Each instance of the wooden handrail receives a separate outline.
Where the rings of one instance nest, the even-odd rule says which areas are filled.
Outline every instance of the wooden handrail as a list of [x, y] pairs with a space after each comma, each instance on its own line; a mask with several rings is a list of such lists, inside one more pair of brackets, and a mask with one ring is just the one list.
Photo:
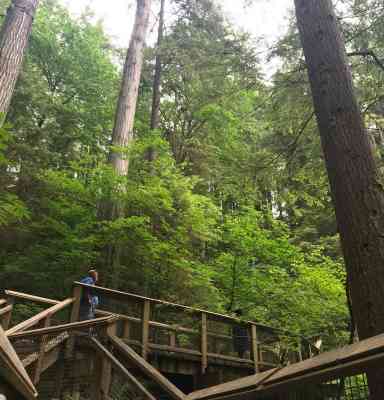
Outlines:
[[202, 313], [209, 315], [211, 319], [218, 320], [222, 320], [236, 324], [245, 324], [243, 325], [251, 324], [255, 324], [260, 327], [270, 330], [277, 331], [277, 329], [261, 324], [251, 321], [244, 321], [230, 316], [201, 309], [191, 307], [157, 299], [151, 298], [107, 288], [98, 286], [89, 285], [82, 283], [78, 282], [74, 282], [74, 285], [83, 287], [87, 287], [93, 290], [98, 292], [103, 293], [112, 297], [121, 297], [130, 298], [142, 302], [149, 301], [150, 303], [162, 305], [172, 307], [198, 315]]
[[104, 325], [117, 321], [119, 318], [115, 316], [111, 315], [111, 316], [99, 318], [83, 321], [72, 323], [64, 324], [37, 329], [27, 331], [12, 333], [6, 336], [10, 339], [18, 339], [42, 335], [60, 333], [65, 331], [68, 332], [76, 330], [80, 330], [85, 328]]
[[5, 290], [5, 294], [8, 296], [17, 298], [34, 302], [39, 303], [54, 305], [55, 305], [61, 302], [56, 300], [55, 300], [37, 296], [32, 295], [24, 293], [9, 290]]
[[[84, 287], [88, 287], [93, 290], [97, 291], [106, 297], [110, 296], [122, 299], [126, 298], [143, 304], [148, 303], [161, 304], [178, 308], [189, 313], [191, 312], [195, 313], [199, 312], [204, 313], [207, 317], [217, 319], [216, 317], [222, 315], [177, 304], [155, 299], [145, 297], [101, 287], [88, 285], [77, 282], [74, 283], [74, 295], [80, 296], [76, 293]], [[174, 325], [170, 325], [155, 321], [150, 320], [144, 324], [171, 332], [170, 339], [170, 347], [175, 348], [176, 342], [176, 337], [174, 333], [184, 333], [199, 336], [201, 330]], [[59, 301], [8, 290], [6, 293], [11, 299], [13, 297], [47, 304], [56, 305], [60, 303]], [[258, 369], [258, 364], [263, 365], [262, 352], [257, 348], [262, 345], [265, 349], [265, 341], [262, 342], [252, 337], [251, 355], [254, 363], [255, 373]], [[142, 318], [118, 314], [100, 310], [96, 310], [96, 315], [105, 316], [117, 315], [122, 320], [131, 322], [135, 324], [140, 324], [144, 327]], [[278, 334], [283, 334], [287, 336], [293, 336], [302, 340], [311, 348], [316, 355], [318, 351], [312, 343], [305, 338], [298, 335], [292, 335], [280, 330], [276, 330], [270, 327], [265, 327], [270, 331], [276, 335], [276, 341]], [[149, 350], [153, 348], [146, 338], [148, 330], [142, 330], [141, 351], [145, 357]], [[233, 340], [233, 336], [211, 332], [207, 330], [206, 336], [229, 341]], [[247, 323], [229, 316], [222, 316], [224, 317], [221, 321], [233, 324], [236, 323]], [[265, 326], [250, 321], [248, 324], [251, 333], [260, 328], [264, 329]], [[78, 317], [77, 307], [73, 307], [71, 320], [76, 321]], [[146, 346], [142, 346], [144, 342], [148, 342]], [[256, 359], [260, 354], [260, 360]], [[183, 352], [183, 347], [179, 349]]]
[[17, 332], [23, 331], [35, 325], [44, 319], [52, 316], [66, 307], [73, 303], [74, 299], [70, 298], [56, 304], [49, 308], [28, 319], [9, 329], [5, 332], [7, 336]]
[[245, 321], [231, 316], [213, 312], [207, 310], [201, 309], [161, 300], [142, 296], [139, 295], [99, 286], [89, 285], [77, 281], [73, 283], [76, 286], [87, 287], [93, 290], [111, 297], [122, 298], [130, 298], [130, 299], [142, 302], [148, 301], [154, 304], [158, 304], [175, 308], [194, 314], [196, 314], [197, 319], [203, 312], [212, 320], [223, 321], [233, 324], [241, 324], [250, 326], [255, 325], [259, 328], [278, 334], [281, 334], [289, 337], [300, 338], [307, 343], [313, 348], [317, 349], [308, 339], [303, 336], [293, 334], [283, 329], [269, 326], [252, 321]]

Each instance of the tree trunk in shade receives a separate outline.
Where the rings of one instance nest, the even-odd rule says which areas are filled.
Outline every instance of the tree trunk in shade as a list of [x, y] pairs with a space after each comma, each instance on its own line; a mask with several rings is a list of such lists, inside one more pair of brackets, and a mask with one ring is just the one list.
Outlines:
[[[306, 60], [313, 98], [336, 214], [346, 266], [354, 316], [360, 339], [364, 339], [384, 332], [384, 191], [379, 178], [374, 156], [354, 92], [352, 78], [347, 59], [343, 38], [331, 0], [295, 0], [297, 20]], [[380, 368], [368, 374], [371, 400], [382, 400], [384, 396], [384, 370]]]
[[20, 72], [32, 27], [34, 17], [39, 1], [40, 0], [12, 0], [11, 4], [8, 9], [0, 34], [0, 113], [5, 114], [7, 113], [18, 77]]
[[124, 67], [122, 84], [118, 101], [112, 138], [112, 146], [116, 148], [110, 151], [110, 162], [115, 170], [119, 175], [124, 176], [128, 174], [129, 161], [128, 156], [124, 152], [132, 141], [133, 137], [133, 130], [138, 94], [143, 62], [144, 54], [145, 41], [148, 28], [151, 0], [137, 0], [136, 16], [131, 39], [126, 58]]

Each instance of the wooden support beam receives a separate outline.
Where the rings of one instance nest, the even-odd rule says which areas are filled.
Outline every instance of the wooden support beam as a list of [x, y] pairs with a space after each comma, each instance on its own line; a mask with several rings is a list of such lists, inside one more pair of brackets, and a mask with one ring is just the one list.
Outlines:
[[120, 361], [115, 358], [99, 341], [94, 338], [90, 338], [96, 349], [114, 365], [125, 377], [129, 381], [135, 385], [135, 386], [146, 399], [151, 400], [156, 400], [154, 396], [127, 370]]
[[176, 347], [176, 332], [172, 331], [170, 331], [169, 334], [169, 346], [172, 347]]
[[129, 340], [131, 335], [131, 322], [127, 320], [125, 320], [123, 326], [123, 338]]
[[3, 315], [1, 320], [1, 324], [4, 330], [6, 330], [8, 329], [11, 322], [13, 308], [14, 306], [14, 299], [11, 297], [7, 296], [7, 304], [8, 304], [2, 311], [5, 309], [7, 310], [4, 314], [0, 314], [1, 315]]
[[37, 324], [48, 317], [52, 317], [52, 316], [66, 307], [73, 303], [74, 300], [71, 297], [45, 310], [30, 318], [7, 330], [6, 333], [7, 336], [11, 335], [14, 333], [23, 331]]
[[202, 353], [201, 362], [201, 373], [205, 375], [208, 364], [208, 350], [207, 329], [207, 314], [203, 312], [201, 315], [201, 355]]
[[[77, 286], [73, 286], [73, 299], [74, 299], [72, 307], [70, 319], [70, 323], [79, 322], [80, 307], [82, 295], [82, 287]], [[73, 352], [75, 341], [74, 343], [75, 339], [73, 336], [67, 343], [66, 354], [66, 358], [70, 358], [73, 356]]]
[[109, 338], [114, 347], [124, 356], [136, 367], [140, 369], [144, 374], [155, 382], [164, 390], [169, 394], [172, 399], [177, 400], [183, 400], [185, 397], [184, 393], [182, 392], [156, 369], [150, 364], [141, 357], [130, 347], [126, 344], [120, 339], [115, 336], [109, 336]]
[[[102, 362], [101, 369], [101, 376], [100, 387], [101, 399], [104, 400], [108, 399], [111, 385], [112, 377], [112, 365], [111, 361], [108, 357], [104, 357]], [[117, 327], [117, 323], [112, 323], [107, 327], [106, 331], [107, 337], [116, 335]]]
[[150, 302], [149, 300], [145, 300], [143, 304], [142, 317], [142, 357], [146, 360], [148, 356], [149, 346], [149, 331], [150, 327], [149, 323], [150, 319]]
[[[48, 336], [46, 335], [42, 335], [44, 336], [41, 336], [39, 345], [38, 358], [35, 367], [34, 372], [33, 381], [35, 385], [39, 382], [43, 364], [45, 353], [45, 347], [47, 343], [47, 340]], [[50, 323], [51, 322], [50, 317], [47, 317], [44, 322], [44, 328], [45, 328], [49, 327]]]
[[[2, 316], [9, 313], [11, 311], [12, 311], [13, 306], [10, 304], [2, 308], [0, 308], [0, 316]], [[4, 325], [3, 328], [4, 330]]]
[[2, 378], [12, 386], [22, 395], [27, 399], [33, 399], [37, 396], [37, 392], [24, 367], [9, 340], [5, 334], [4, 330], [0, 326], [0, 369]]
[[253, 363], [254, 361], [254, 369], [255, 373], [259, 373], [260, 371], [259, 364], [260, 360], [259, 355], [259, 346], [257, 330], [257, 326], [253, 324], [251, 326], [251, 348], [252, 354], [251, 352]]

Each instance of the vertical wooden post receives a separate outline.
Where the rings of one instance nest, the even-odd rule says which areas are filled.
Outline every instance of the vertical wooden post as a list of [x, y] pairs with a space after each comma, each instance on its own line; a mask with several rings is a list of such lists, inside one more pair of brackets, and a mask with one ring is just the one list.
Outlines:
[[8, 329], [11, 321], [13, 308], [15, 300], [13, 297], [9, 296], [7, 298], [7, 305], [12, 307], [11, 308], [10, 311], [5, 314], [2, 319], [2, 326], [5, 331]]
[[257, 331], [257, 327], [255, 324], [251, 324], [251, 331], [252, 357], [254, 364], [254, 369], [255, 373], [260, 373], [260, 369], [259, 362], [260, 364], [259, 347]]
[[176, 347], [176, 332], [172, 330], [172, 331], [169, 332], [169, 343], [170, 347]]
[[[112, 364], [107, 358], [103, 357], [101, 368], [100, 394], [100, 400], [104, 400], [109, 399], [109, 393], [111, 384], [112, 376]], [[117, 331], [117, 324], [118, 323], [114, 322], [107, 327], [107, 335], [115, 336]]]
[[208, 352], [207, 321], [207, 314], [203, 312], [201, 315], [201, 352], [202, 356], [201, 365], [201, 371], [204, 375], [208, 366]]
[[[80, 286], [74, 286], [73, 291], [73, 297], [74, 301], [72, 305], [70, 320], [70, 322], [77, 322], [79, 319], [80, 308], [82, 293], [82, 287]], [[71, 358], [72, 356], [74, 345], [74, 337], [70, 337], [67, 342], [66, 353], [66, 358]]]
[[298, 355], [299, 361], [303, 361], [302, 349], [301, 340], [302, 339], [298, 338]]
[[125, 320], [124, 322], [123, 333], [123, 339], [130, 339], [130, 336], [131, 324], [129, 320]]
[[[35, 385], [39, 382], [45, 353], [45, 348], [47, 341], [48, 336], [47, 335], [43, 335], [40, 339], [39, 348], [39, 352], [34, 371], [33, 381]], [[50, 316], [48, 316], [44, 321], [44, 328], [46, 328], [50, 326]]]
[[58, 370], [55, 379], [55, 398], [57, 399], [61, 399], [62, 397], [63, 388], [65, 372], [65, 363], [64, 356], [63, 352], [60, 352], [60, 354], [59, 358], [57, 362], [57, 366]]
[[149, 326], [150, 318], [150, 302], [149, 300], [145, 300], [143, 304], [142, 321], [142, 357], [146, 360], [148, 356], [149, 342], [149, 334], [150, 324]]
[[313, 353], [311, 344], [310, 343], [308, 344], [309, 350], [309, 357], [312, 358], [313, 358]]

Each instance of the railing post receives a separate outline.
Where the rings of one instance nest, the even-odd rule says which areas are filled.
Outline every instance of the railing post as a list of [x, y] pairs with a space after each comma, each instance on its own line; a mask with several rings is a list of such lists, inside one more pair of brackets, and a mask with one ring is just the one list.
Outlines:
[[[109, 393], [111, 384], [112, 376], [112, 365], [109, 359], [103, 357], [101, 368], [101, 373], [100, 392], [102, 400], [109, 398]], [[118, 323], [114, 322], [107, 327], [106, 331], [107, 335], [115, 336], [117, 331], [117, 324]]]
[[126, 320], [124, 321], [123, 332], [123, 339], [125, 339], [129, 340], [130, 338], [131, 325], [130, 321]]
[[207, 330], [207, 314], [203, 312], [201, 315], [201, 355], [202, 353], [201, 370], [202, 374], [205, 374], [206, 370], [208, 366], [208, 351]]
[[150, 324], [149, 326], [150, 318], [150, 302], [149, 300], [145, 300], [143, 304], [142, 319], [142, 356], [146, 361], [148, 357], [149, 343], [149, 334]]
[[302, 348], [301, 340], [302, 339], [298, 338], [298, 355], [299, 361], [303, 361]]
[[255, 324], [251, 324], [251, 341], [252, 347], [251, 345], [252, 351], [252, 357], [254, 364], [254, 369], [255, 373], [259, 373], [260, 372], [260, 368], [259, 363], [260, 363], [259, 350], [258, 336], [257, 331], [257, 327]]
[[[72, 305], [70, 318], [70, 322], [77, 322], [79, 319], [80, 308], [82, 293], [82, 288], [83, 287], [75, 285], [73, 289], [73, 295], [74, 301]], [[71, 358], [72, 356], [74, 345], [74, 337], [70, 337], [68, 340], [66, 350], [66, 358]]]
[[[39, 382], [44, 360], [45, 352], [45, 348], [47, 341], [48, 336], [47, 335], [43, 335], [40, 340], [39, 347], [39, 352], [34, 371], [34, 375], [33, 380], [34, 384], [37, 384]], [[50, 326], [50, 316], [48, 316], [44, 321], [44, 328], [46, 328]]]
[[170, 347], [176, 347], [176, 332], [172, 330], [173, 331], [169, 331], [169, 343]]
[[11, 321], [13, 308], [15, 300], [13, 297], [9, 296], [7, 296], [7, 306], [10, 306], [10, 310], [2, 317], [2, 326], [5, 331], [8, 330], [9, 326]]

